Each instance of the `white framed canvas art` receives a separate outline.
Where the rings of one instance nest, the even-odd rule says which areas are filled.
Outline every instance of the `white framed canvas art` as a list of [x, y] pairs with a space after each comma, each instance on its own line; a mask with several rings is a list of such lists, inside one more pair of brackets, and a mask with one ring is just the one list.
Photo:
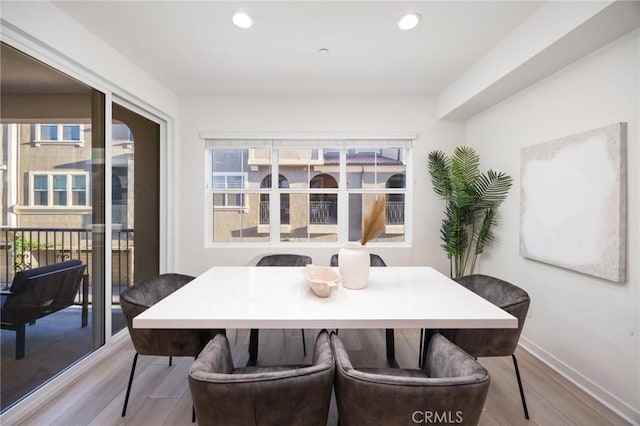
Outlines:
[[626, 122], [612, 125], [539, 144], [522, 148], [521, 155], [521, 199], [520, 254], [525, 257], [617, 282], [624, 282], [626, 270]]

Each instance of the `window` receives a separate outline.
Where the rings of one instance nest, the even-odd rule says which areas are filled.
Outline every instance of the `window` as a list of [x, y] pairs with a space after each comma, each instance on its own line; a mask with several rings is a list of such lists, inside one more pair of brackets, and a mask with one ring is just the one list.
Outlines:
[[237, 190], [241, 190], [244, 188], [245, 174], [212, 174], [212, 183], [214, 207], [244, 207], [244, 194], [238, 191], [234, 192], [229, 192], [223, 191], [228, 189]]
[[76, 173], [68, 173], [30, 172], [31, 182], [31, 206], [48, 207], [66, 207], [87, 206], [88, 182], [88, 174], [84, 172]]
[[36, 136], [34, 139], [36, 146], [40, 146], [40, 144], [71, 144], [79, 146], [83, 145], [83, 126], [79, 124], [36, 124]]
[[[207, 240], [210, 244], [225, 243], [267, 243], [271, 244], [310, 243], [336, 243], [359, 240], [363, 220], [376, 198], [383, 197], [387, 202], [385, 230], [373, 243], [408, 244], [409, 209], [404, 206], [411, 198], [410, 188], [406, 184], [410, 180], [411, 139], [388, 140], [312, 141], [219, 140], [211, 139], [207, 141], [207, 205], [206, 224]], [[277, 183], [272, 177], [278, 176]]]
[[123, 141], [134, 142], [134, 136], [131, 130], [128, 126], [124, 124], [114, 123], [112, 126], [112, 140], [117, 141]]

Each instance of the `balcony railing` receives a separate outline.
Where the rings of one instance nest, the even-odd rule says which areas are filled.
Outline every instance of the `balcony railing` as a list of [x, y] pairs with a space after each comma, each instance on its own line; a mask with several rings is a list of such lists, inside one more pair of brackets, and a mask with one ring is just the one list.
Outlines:
[[404, 201], [386, 201], [386, 225], [404, 225], [405, 210], [404, 205]]
[[337, 224], [337, 202], [333, 201], [309, 201], [309, 224], [313, 225], [322, 224]]
[[[337, 203], [334, 201], [309, 201], [309, 223], [313, 225], [318, 224], [337, 224]], [[405, 205], [404, 201], [387, 201], [386, 206], [386, 225], [403, 225], [405, 216]], [[260, 224], [269, 224], [270, 214], [269, 201], [260, 201]], [[285, 208], [281, 209], [280, 224], [289, 224], [289, 210], [287, 205]]]
[[[92, 233], [91, 229], [77, 228], [1, 228], [0, 233], [0, 287], [6, 289], [10, 286], [16, 273], [20, 271], [72, 259], [79, 259], [87, 265], [87, 276], [89, 285], [93, 285], [93, 260]], [[134, 256], [133, 229], [124, 229], [113, 232], [112, 243], [112, 303], [119, 303], [119, 296], [121, 292], [133, 283], [133, 262]]]
[[[270, 224], [270, 206], [269, 201], [260, 201], [260, 216], [259, 220], [261, 225]], [[290, 220], [289, 215], [289, 206], [281, 204], [280, 219], [280, 225], [288, 225]]]

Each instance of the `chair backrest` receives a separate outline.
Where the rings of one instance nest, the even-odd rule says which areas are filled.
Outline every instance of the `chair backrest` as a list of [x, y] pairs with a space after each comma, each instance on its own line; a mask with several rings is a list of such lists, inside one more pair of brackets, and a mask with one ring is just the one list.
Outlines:
[[470, 354], [477, 357], [492, 356], [507, 356], [513, 354], [517, 346], [526, 318], [530, 303], [530, 298], [526, 291], [506, 281], [490, 276], [477, 274], [460, 277], [456, 279], [459, 284], [503, 309], [518, 319], [518, 327], [511, 329], [471, 329], [441, 330], [442, 334]]
[[[383, 259], [378, 255], [376, 254], [370, 254], [370, 266], [375, 267], [385, 267], [387, 266]], [[335, 267], [339, 266], [338, 254], [333, 254], [330, 259], [330, 266], [334, 266]]]
[[431, 422], [438, 424], [449, 423], [475, 425], [479, 420], [489, 387], [490, 381], [488, 372], [476, 361], [442, 336], [436, 333], [429, 342], [424, 371], [403, 369], [360, 370], [352, 366], [348, 354], [338, 336], [334, 334], [331, 337], [336, 359], [336, 376], [335, 391], [340, 421], [343, 426], [374, 424], [399, 424], [430, 423], [423, 417], [429, 413], [448, 417]]
[[275, 254], [269, 255], [263, 257], [257, 262], [256, 266], [305, 266], [312, 263], [312, 258], [308, 256], [295, 254]]
[[122, 292], [120, 296], [120, 304], [128, 326], [130, 336], [137, 353], [144, 355], [175, 356], [196, 356], [206, 344], [210, 337], [210, 332], [206, 330], [156, 329], [134, 329], [132, 325], [133, 318], [194, 279], [194, 277], [180, 274], [169, 273], [156, 276], [139, 282]]
[[13, 281], [10, 290], [13, 294], [6, 299], [2, 307], [2, 321], [10, 323], [21, 323], [30, 322], [41, 317], [65, 308], [73, 304], [87, 267], [80, 260], [74, 259], [66, 261], [18, 272]]
[[189, 376], [189, 384], [196, 411], [198, 422], [207, 425], [220, 425], [253, 426], [261, 424], [270, 425], [326, 425], [327, 421], [335, 369], [335, 364], [327, 331], [321, 331], [316, 341], [312, 366], [287, 366], [255, 367], [234, 369], [228, 342], [225, 336], [219, 334], [207, 345], [190, 369]]

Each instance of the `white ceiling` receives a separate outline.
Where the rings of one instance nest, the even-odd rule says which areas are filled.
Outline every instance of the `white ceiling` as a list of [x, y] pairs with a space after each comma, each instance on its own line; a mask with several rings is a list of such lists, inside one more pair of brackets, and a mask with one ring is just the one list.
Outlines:
[[[437, 95], [535, 11], [544, 2], [490, 1], [450, 2], [354, 1], [245, 2], [97, 1], [54, 1], [58, 7], [177, 94], [182, 95]], [[421, 24], [412, 31], [400, 31], [395, 23], [407, 11], [418, 11], [423, 17]], [[237, 29], [231, 22], [231, 14], [241, 9], [254, 17], [254, 26], [247, 30]], [[330, 49], [328, 56], [317, 53], [320, 48]]]

